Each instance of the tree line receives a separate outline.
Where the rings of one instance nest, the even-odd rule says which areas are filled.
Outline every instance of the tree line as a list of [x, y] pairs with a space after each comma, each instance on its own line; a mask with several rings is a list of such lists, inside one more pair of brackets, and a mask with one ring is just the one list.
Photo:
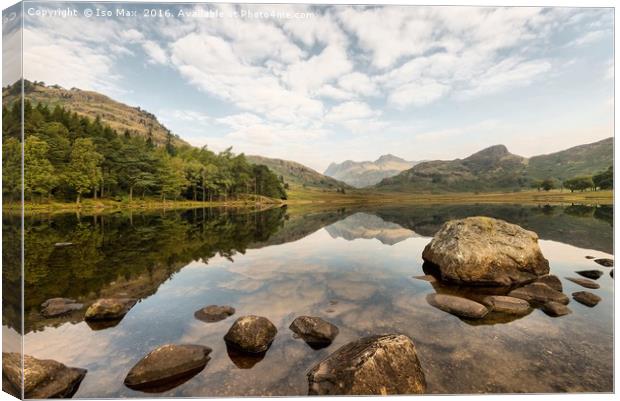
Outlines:
[[[120, 133], [103, 123], [99, 117], [92, 119], [78, 114], [58, 105], [51, 109], [45, 104], [34, 105], [26, 99], [24, 103], [24, 196], [30, 201], [74, 200], [78, 203], [85, 197], [133, 200], [137, 197], [157, 197], [163, 200], [178, 199], [207, 201], [236, 199], [248, 195], [257, 195], [286, 200], [283, 178], [277, 176], [265, 166], [250, 164], [243, 154], [234, 154], [230, 148], [217, 154], [205, 147], [198, 148], [187, 145], [174, 145], [170, 132], [165, 144], [156, 144], [150, 132], [146, 138], [126, 131]], [[19, 200], [21, 175], [21, 104], [17, 101], [9, 107], [3, 106], [3, 194], [10, 200]]]
[[558, 187], [562, 189], [566, 188], [572, 192], [577, 191], [582, 191], [590, 190], [592, 191], [613, 189], [613, 166], [609, 166], [608, 169], [599, 172], [593, 175], [582, 175], [570, 178], [563, 181], [560, 181], [553, 178], [549, 178], [542, 180], [532, 180], [532, 188], [535, 188], [539, 190], [549, 191]]

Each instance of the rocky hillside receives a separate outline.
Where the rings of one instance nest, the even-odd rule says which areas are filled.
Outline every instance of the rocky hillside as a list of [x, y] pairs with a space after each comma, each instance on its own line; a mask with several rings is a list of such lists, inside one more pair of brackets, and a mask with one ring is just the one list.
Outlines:
[[[81, 115], [94, 119], [99, 117], [102, 122], [121, 133], [127, 130], [133, 135], [137, 135], [145, 137], [152, 135], [153, 142], [160, 145], [166, 143], [169, 134], [174, 145], [188, 144], [176, 135], [170, 133], [170, 130], [160, 123], [154, 115], [138, 107], [132, 107], [114, 100], [100, 93], [82, 90], [76, 88], [66, 89], [57, 85], [47, 86], [42, 83], [24, 81], [25, 96], [33, 105], [44, 103], [52, 110], [57, 104]], [[9, 105], [19, 98], [19, 84], [3, 88], [3, 105]]]
[[342, 189], [342, 188], [349, 189], [351, 187], [345, 183], [330, 177], [321, 174], [314, 170], [299, 163], [291, 161], [250, 155], [246, 157], [250, 163], [265, 165], [277, 175], [283, 177], [285, 183], [292, 185], [331, 190]]
[[534, 179], [552, 179], [561, 180], [580, 175], [590, 175], [603, 170], [613, 164], [613, 137], [598, 142], [575, 147], [556, 153], [528, 158], [511, 154], [504, 145], [498, 145], [487, 148], [464, 159], [457, 159], [450, 161], [430, 161], [421, 163], [393, 177], [385, 179], [375, 186], [378, 190], [420, 192], [463, 192], [506, 191], [528, 188]]
[[408, 161], [390, 154], [379, 157], [376, 161], [369, 161], [357, 162], [349, 160], [339, 164], [335, 163], [331, 163], [326, 170], [324, 174], [342, 181], [354, 187], [361, 188], [371, 186], [378, 183], [385, 178], [392, 177], [416, 165], [416, 162]]

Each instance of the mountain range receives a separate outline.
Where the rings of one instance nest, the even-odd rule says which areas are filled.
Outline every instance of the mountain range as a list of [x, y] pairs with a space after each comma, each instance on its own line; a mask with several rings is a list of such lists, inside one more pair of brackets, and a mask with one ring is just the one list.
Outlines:
[[324, 175], [338, 179], [354, 187], [359, 188], [369, 187], [378, 183], [382, 180], [396, 175], [403, 171], [415, 166], [418, 162], [405, 160], [396, 156], [389, 154], [380, 156], [376, 161], [366, 161], [358, 162], [350, 160], [340, 163], [331, 163], [325, 171]]
[[384, 191], [427, 192], [465, 192], [508, 191], [529, 187], [534, 179], [550, 179], [558, 181], [581, 175], [590, 175], [606, 169], [613, 164], [613, 138], [607, 138], [598, 142], [574, 147], [559, 152], [527, 158], [510, 153], [504, 145], [496, 145], [482, 150], [464, 159], [457, 159], [449, 161], [431, 161], [423, 162], [395, 176], [383, 180], [373, 188]]

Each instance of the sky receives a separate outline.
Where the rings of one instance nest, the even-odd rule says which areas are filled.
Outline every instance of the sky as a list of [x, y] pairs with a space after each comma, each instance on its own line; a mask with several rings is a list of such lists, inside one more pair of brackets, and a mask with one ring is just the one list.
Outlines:
[[[613, 136], [613, 10], [609, 8], [487, 8], [481, 7], [234, 5], [86, 3], [26, 3], [24, 29], [24, 78], [100, 92], [120, 101], [149, 111], [174, 132], [192, 144], [220, 151], [232, 145], [233, 151], [298, 161], [321, 172], [332, 162], [348, 160], [374, 160], [387, 152], [409, 160], [451, 159], [466, 156], [490, 145], [503, 144], [513, 153], [525, 156], [548, 153]], [[136, 11], [137, 15], [117, 16], [117, 10]], [[86, 17], [87, 9], [104, 15]], [[154, 10], [155, 16], [144, 17], [144, 10]], [[61, 14], [66, 10], [76, 10], [76, 15]]]

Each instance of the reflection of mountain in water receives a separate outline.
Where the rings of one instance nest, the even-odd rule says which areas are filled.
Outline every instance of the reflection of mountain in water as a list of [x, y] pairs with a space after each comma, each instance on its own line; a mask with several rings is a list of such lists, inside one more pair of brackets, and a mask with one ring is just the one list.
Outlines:
[[376, 239], [387, 245], [393, 245], [409, 238], [418, 236], [414, 231], [404, 228], [397, 224], [386, 221], [376, 215], [360, 212], [352, 215], [325, 228], [332, 238], [343, 238], [350, 241], [357, 239]]

